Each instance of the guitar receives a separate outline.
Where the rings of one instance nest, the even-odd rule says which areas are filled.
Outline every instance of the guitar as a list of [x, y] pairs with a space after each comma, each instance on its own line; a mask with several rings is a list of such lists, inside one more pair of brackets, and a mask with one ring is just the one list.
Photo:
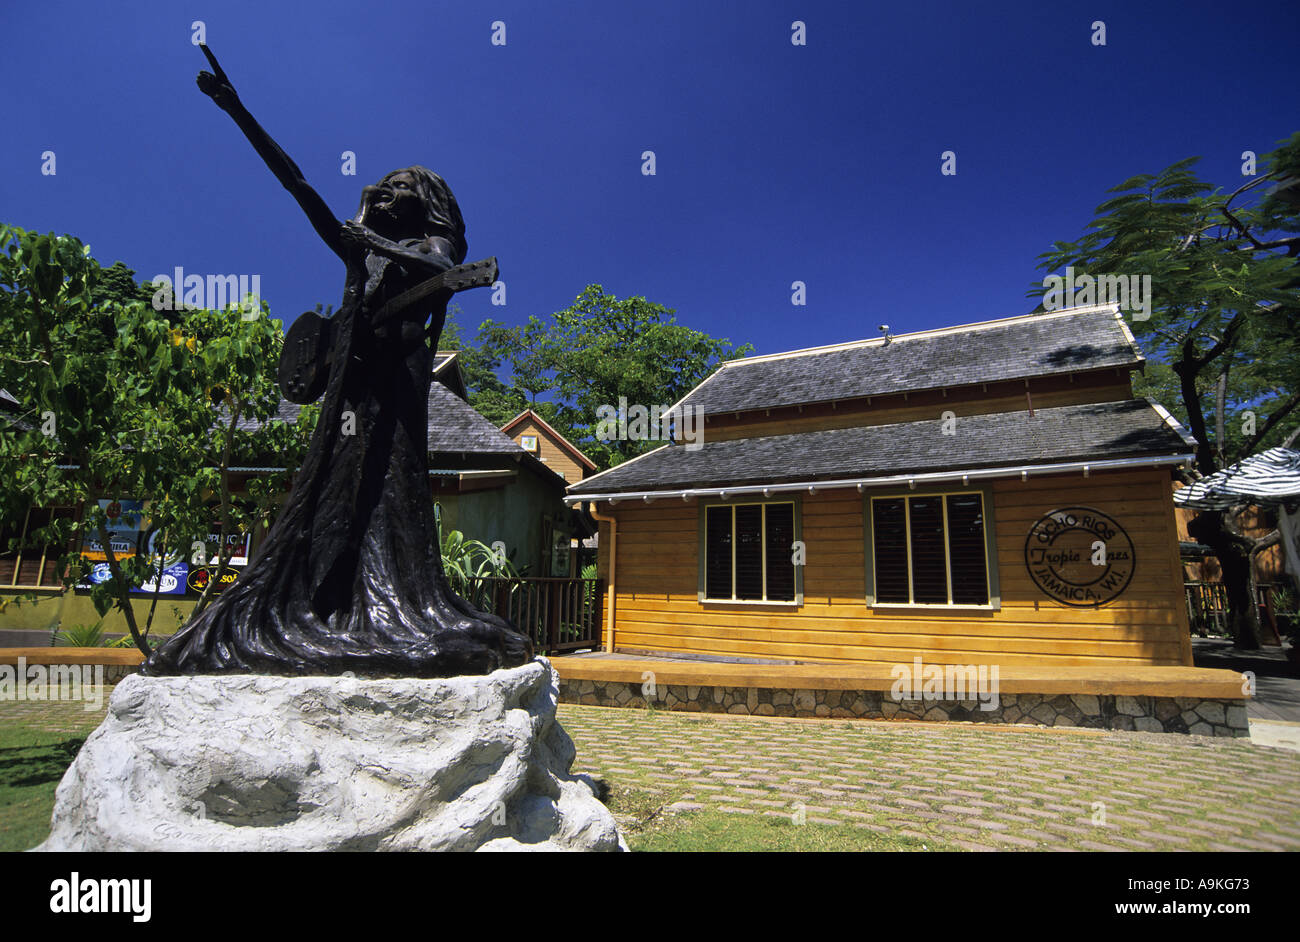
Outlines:
[[[278, 370], [278, 382], [285, 400], [301, 405], [312, 403], [323, 394], [327, 385], [333, 349], [334, 320], [310, 311], [299, 316], [289, 328], [282, 350]], [[403, 292], [386, 303], [371, 319], [372, 326], [381, 325], [424, 298], [439, 292], [453, 293], [474, 288], [491, 286], [498, 280], [498, 267], [496, 257], [454, 267]]]

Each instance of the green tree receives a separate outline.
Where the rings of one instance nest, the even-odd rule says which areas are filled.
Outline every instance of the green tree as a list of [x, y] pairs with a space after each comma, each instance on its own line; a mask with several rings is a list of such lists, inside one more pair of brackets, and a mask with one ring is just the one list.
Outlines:
[[[62, 549], [58, 562], [66, 590], [82, 581], [92, 563], [80, 553], [85, 533], [103, 546], [111, 578], [95, 586], [91, 595], [101, 615], [116, 605], [139, 649], [149, 653], [147, 637], [158, 599], [155, 592], [142, 627], [129, 590], [155, 576], [165, 559], [199, 553], [215, 521], [228, 533], [266, 518], [275, 488], [270, 481], [252, 489], [253, 501], [239, 505], [231, 499], [227, 469], [245, 455], [277, 456], [294, 463], [313, 415], [308, 411], [296, 426], [270, 422], [280, 402], [272, 378], [283, 336], [279, 322], [269, 319], [265, 308], [249, 320], [233, 307], [227, 312], [156, 309], [124, 284], [121, 269], [102, 282], [103, 270], [78, 239], [0, 226], [0, 385], [20, 404], [0, 437], [0, 473], [6, 482], [0, 508], [7, 519], [31, 506], [86, 507], [84, 515], [57, 519], [31, 536], [39, 542]], [[98, 499], [148, 498], [154, 552], [118, 557], [109, 538], [108, 519]]]
[[106, 303], [128, 304], [134, 301], [149, 303], [154, 295], [153, 285], [136, 283], [134, 271], [120, 261], [99, 270], [94, 284], [90, 291], [92, 306], [100, 307]]
[[605, 292], [598, 283], [586, 287], [571, 306], [553, 315], [549, 336], [557, 395], [557, 427], [574, 437], [601, 468], [609, 467], [658, 447], [662, 441], [600, 440], [600, 407], [618, 408], [620, 404], [667, 407], [674, 404], [726, 361], [747, 355], [753, 348], [749, 343], [735, 349], [728, 339], [717, 339], [676, 322], [675, 311], [639, 296], [621, 300]]
[[[1227, 195], [1195, 176], [1196, 157], [1179, 161], [1157, 174], [1142, 174], [1115, 186], [1081, 239], [1056, 243], [1040, 260], [1049, 273], [1071, 266], [1080, 273], [1151, 277], [1153, 297], [1148, 320], [1129, 317], [1130, 326], [1152, 360], [1136, 389], [1167, 404], [1195, 438], [1196, 471], [1204, 476], [1268, 447], [1294, 442], [1300, 431], [1300, 250], [1300, 205], [1297, 201], [1300, 132], [1261, 160], [1261, 173]], [[1238, 646], [1257, 646], [1257, 616], [1251, 600], [1251, 555], [1261, 547], [1241, 533], [1233, 512], [1200, 513], [1192, 525], [1193, 535], [1213, 548], [1222, 565]], [[1038, 284], [1029, 295], [1043, 296], [1046, 288]]]
[[[577, 445], [602, 469], [659, 446], [662, 440], [604, 440], [599, 436], [601, 407], [619, 408], [621, 401], [650, 408], [672, 406], [723, 362], [752, 352], [751, 345], [733, 349], [730, 340], [717, 339], [677, 323], [673, 310], [639, 297], [619, 299], [597, 284], [589, 285], [571, 306], [546, 318], [533, 315], [522, 325], [508, 326], [490, 319], [482, 321], [473, 345], [465, 343], [461, 329], [450, 316], [440, 347], [459, 350], [471, 405], [499, 426], [530, 407], [564, 436]], [[508, 382], [497, 376], [504, 369]]]
[[439, 345], [441, 350], [458, 350], [460, 368], [466, 384], [468, 400], [473, 407], [497, 426], [503, 425], [526, 407], [526, 400], [497, 376], [509, 351], [502, 343], [501, 325], [490, 319], [482, 321], [474, 344], [466, 342], [456, 315], [463, 313], [458, 305], [452, 303]]
[[600, 468], [610, 467], [661, 445], [662, 440], [605, 440], [601, 435], [601, 414], [621, 406], [667, 407], [675, 404], [722, 363], [753, 351], [749, 344], [734, 348], [728, 339], [717, 339], [678, 323], [673, 310], [639, 296], [621, 299], [605, 292], [600, 284], [591, 284], [566, 308], [553, 314], [548, 324], [532, 319], [520, 329], [519, 362], [528, 365], [527, 383], [540, 386], [539, 377], [550, 377], [553, 393], [547, 412], [539, 409], [552, 425], [582, 448]]

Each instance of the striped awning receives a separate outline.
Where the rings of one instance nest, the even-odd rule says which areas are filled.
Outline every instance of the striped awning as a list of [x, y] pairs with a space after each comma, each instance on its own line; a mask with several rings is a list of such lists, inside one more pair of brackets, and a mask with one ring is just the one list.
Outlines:
[[1247, 458], [1174, 493], [1173, 499], [1177, 505], [1189, 508], [1209, 510], [1224, 510], [1243, 503], [1262, 505], [1275, 505], [1300, 500], [1300, 451], [1277, 447]]

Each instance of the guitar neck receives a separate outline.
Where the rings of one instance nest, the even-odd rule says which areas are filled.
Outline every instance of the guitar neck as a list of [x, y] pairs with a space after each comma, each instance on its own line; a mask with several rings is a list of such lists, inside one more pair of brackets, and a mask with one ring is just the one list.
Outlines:
[[[446, 290], [449, 283], [456, 285], [449, 290], [455, 291], [470, 287], [489, 286], [496, 279], [496, 264], [494, 259], [451, 268], [403, 292], [385, 303], [372, 321], [376, 325], [384, 322], [400, 313], [413, 304], [442, 290]], [[467, 276], [471, 276], [471, 280], [462, 285], [458, 283]]]

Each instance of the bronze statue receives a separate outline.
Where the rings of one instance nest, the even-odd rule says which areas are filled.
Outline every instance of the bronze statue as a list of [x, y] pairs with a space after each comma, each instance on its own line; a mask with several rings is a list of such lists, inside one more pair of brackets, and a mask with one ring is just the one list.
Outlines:
[[293, 162], [247, 112], [212, 53], [203, 46], [214, 73], [200, 72], [198, 87], [234, 119], [263, 160], [304, 210], [317, 233], [347, 265], [342, 307], [328, 323], [309, 320], [287, 340], [279, 378], [288, 398], [301, 402], [325, 396], [308, 452], [277, 519], [247, 569], [207, 609], [155, 650], [143, 667], [146, 674], [260, 673], [438, 677], [485, 673], [526, 663], [532, 656], [532, 643], [503, 619], [475, 610], [451, 591], [443, 574], [427, 472], [427, 418], [432, 359], [454, 289], [492, 282], [494, 260], [459, 270], [467, 251], [464, 222], [454, 196], [440, 176], [418, 165], [393, 172], [364, 190], [356, 218], [340, 223]]

